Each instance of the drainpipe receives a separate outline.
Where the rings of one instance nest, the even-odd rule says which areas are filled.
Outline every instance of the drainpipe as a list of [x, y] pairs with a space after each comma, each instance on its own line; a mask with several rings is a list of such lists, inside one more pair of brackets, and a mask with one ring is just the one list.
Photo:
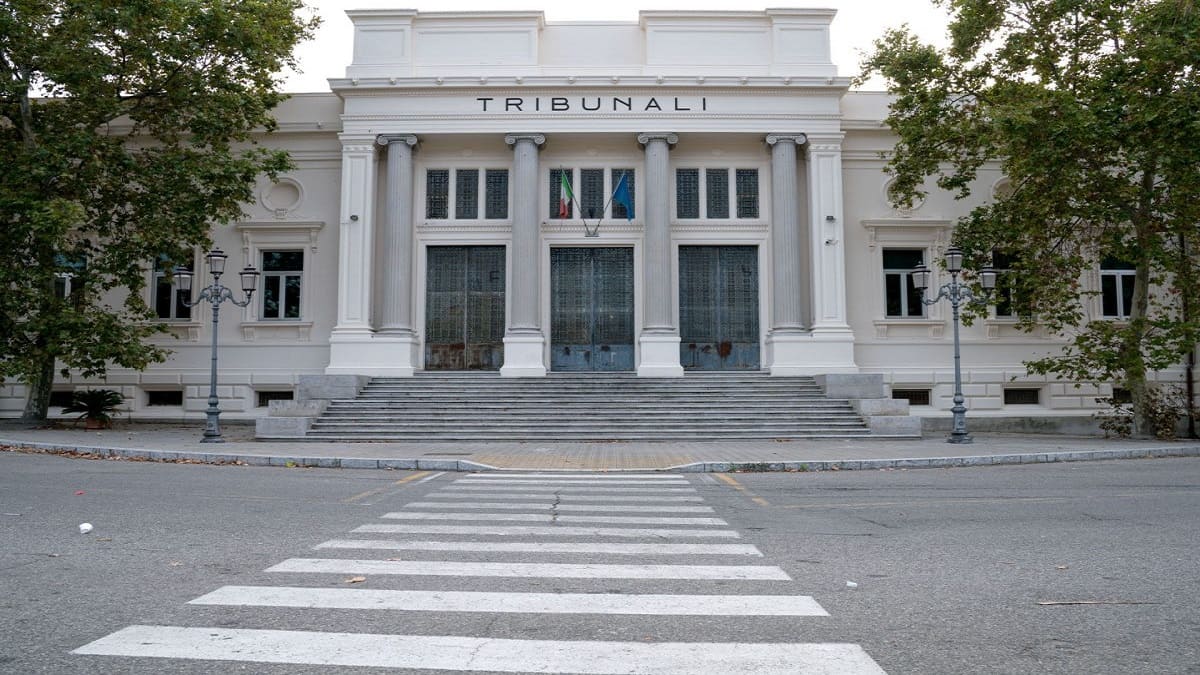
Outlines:
[[[1185, 371], [1186, 393], [1187, 432], [1189, 438], [1197, 438], [1194, 373], [1196, 362], [1197, 345], [1191, 344], [1189, 349]], [[1182, 269], [1187, 270], [1187, 278], [1192, 279], [1190, 263], [1187, 250], [1185, 234], [1180, 233], [1179, 238], [1181, 257]], [[1190, 311], [1191, 301], [1186, 291], [1182, 297], [1181, 317], [1185, 325], [1190, 321]]]

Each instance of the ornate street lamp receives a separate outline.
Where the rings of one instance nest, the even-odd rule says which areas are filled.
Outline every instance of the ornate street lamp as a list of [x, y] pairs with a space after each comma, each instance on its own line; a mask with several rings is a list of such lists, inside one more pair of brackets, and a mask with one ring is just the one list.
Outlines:
[[[206, 443], [216, 443], [225, 442], [220, 433], [219, 420], [220, 410], [218, 406], [217, 385], [218, 339], [219, 308], [221, 303], [228, 300], [238, 307], [244, 307], [248, 305], [257, 286], [259, 271], [251, 266], [244, 268], [239, 274], [245, 297], [243, 301], [236, 300], [231, 290], [220, 283], [220, 278], [224, 272], [227, 255], [218, 248], [214, 248], [205, 257], [213, 280], [211, 285], [202, 289], [195, 301], [181, 300], [185, 306], [191, 307], [208, 300], [212, 306], [212, 329], [210, 387], [205, 430], [201, 442]], [[173, 273], [177, 286], [190, 299], [193, 273], [187, 267], [176, 267]]]
[[959, 281], [959, 275], [962, 271], [963, 251], [957, 247], [951, 247], [945, 253], [945, 266], [951, 277], [950, 282], [941, 286], [936, 297], [927, 300], [923, 295], [930, 284], [931, 272], [922, 262], [910, 273], [915, 288], [922, 294], [921, 300], [924, 305], [932, 305], [944, 298], [950, 300], [953, 317], [954, 369], [953, 425], [952, 431], [946, 442], [960, 444], [972, 443], [973, 440], [966, 430], [964, 398], [962, 391], [959, 326], [960, 322], [960, 305], [986, 305], [988, 297], [996, 286], [997, 272], [989, 267], [980, 271], [980, 282], [985, 296], [977, 299], [969, 287]]

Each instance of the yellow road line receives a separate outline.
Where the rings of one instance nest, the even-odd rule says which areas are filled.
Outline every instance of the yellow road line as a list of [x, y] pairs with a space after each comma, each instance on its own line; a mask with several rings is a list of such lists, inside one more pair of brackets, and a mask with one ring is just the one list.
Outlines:
[[714, 476], [732, 487], [736, 490], [745, 494], [753, 502], [761, 506], [770, 506], [769, 502], [763, 498], [756, 495], [750, 492], [741, 484], [732, 477], [727, 474], [721, 473], [715, 473]]
[[[343, 500], [343, 503], [352, 503], [364, 498], [378, 494], [391, 488], [385, 487], [366, 491]], [[401, 486], [405, 484], [425, 477], [432, 474], [432, 471], [423, 471], [405, 477], [392, 483], [392, 486]]]

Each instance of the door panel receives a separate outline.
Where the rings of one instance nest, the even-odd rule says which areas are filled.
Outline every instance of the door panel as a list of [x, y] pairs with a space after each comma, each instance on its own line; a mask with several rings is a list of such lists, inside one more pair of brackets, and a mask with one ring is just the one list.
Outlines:
[[497, 370], [503, 364], [503, 341], [505, 322], [505, 248], [501, 246], [471, 246], [467, 247], [428, 247], [427, 252], [427, 278], [425, 349], [425, 370]]
[[634, 365], [633, 252], [631, 248], [598, 247], [594, 248], [555, 248], [551, 250], [551, 369], [557, 371], [631, 371]]
[[679, 253], [681, 363], [685, 370], [758, 370], [760, 365], [757, 246], [680, 246]]

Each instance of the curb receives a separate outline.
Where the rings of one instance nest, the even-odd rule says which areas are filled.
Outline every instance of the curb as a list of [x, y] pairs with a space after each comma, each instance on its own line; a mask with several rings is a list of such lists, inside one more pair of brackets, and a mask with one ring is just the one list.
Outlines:
[[[641, 472], [712, 473], [741, 472], [801, 472], [945, 468], [1155, 458], [1200, 457], [1200, 444], [1128, 449], [1014, 453], [1008, 454], [949, 457], [758, 462], [698, 462], [659, 468], [636, 469]], [[148, 461], [171, 462], [191, 462], [207, 464], [317, 468], [415, 470], [465, 472], [498, 471], [542, 471], [550, 473], [557, 471], [592, 472], [634, 471], [630, 469], [557, 469], [501, 468], [468, 460], [322, 457], [241, 454], [197, 451], [175, 451], [57, 444], [0, 439], [0, 446], [40, 450], [50, 454], [81, 454]]]

